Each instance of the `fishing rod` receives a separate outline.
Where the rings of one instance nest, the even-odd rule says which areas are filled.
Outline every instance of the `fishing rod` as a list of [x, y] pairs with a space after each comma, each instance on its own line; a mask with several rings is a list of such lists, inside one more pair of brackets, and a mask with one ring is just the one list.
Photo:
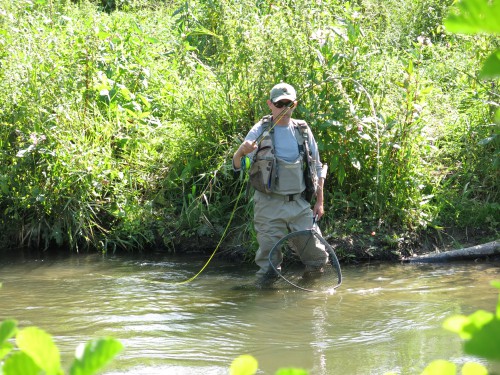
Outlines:
[[[272, 124], [268, 131], [271, 132], [272, 130], [277, 124], [290, 110], [294, 108], [295, 104], [295, 101], [299, 101], [297, 99], [294, 101], [292, 101], [284, 106], [283, 110], [281, 111], [276, 120], [272, 119]], [[264, 131], [253, 141], [252, 145], [257, 145], [261, 142], [264, 135]]]
[[[295, 107], [296, 103], [298, 103], [302, 97], [303, 97], [314, 88], [318, 86], [327, 82], [331, 82], [336, 79], [341, 79], [334, 77], [329, 77], [324, 80], [313, 84], [308, 85], [309, 87], [302, 91], [301, 95], [293, 101], [285, 105], [283, 109], [279, 114], [276, 119], [272, 119], [272, 124], [270, 128], [265, 130], [270, 132], [285, 115], [291, 110]], [[253, 145], [259, 144], [262, 140], [264, 132], [253, 141]]]

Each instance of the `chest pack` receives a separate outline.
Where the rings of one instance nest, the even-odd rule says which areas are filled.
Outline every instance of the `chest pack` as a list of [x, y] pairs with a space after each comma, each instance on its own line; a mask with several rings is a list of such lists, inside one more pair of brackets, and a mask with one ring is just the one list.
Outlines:
[[[261, 120], [263, 131], [256, 151], [253, 158], [249, 173], [249, 184], [258, 191], [268, 194], [277, 192], [277, 187], [279, 174], [278, 169], [278, 162], [275, 151], [274, 132], [271, 116], [266, 116]], [[316, 163], [312, 155], [309, 144], [308, 124], [302, 120], [292, 120], [295, 129], [301, 162], [300, 163], [301, 171], [297, 183], [301, 186], [305, 185], [304, 194], [304, 198], [310, 202], [316, 193], [317, 182]], [[283, 191], [283, 186], [279, 190]]]

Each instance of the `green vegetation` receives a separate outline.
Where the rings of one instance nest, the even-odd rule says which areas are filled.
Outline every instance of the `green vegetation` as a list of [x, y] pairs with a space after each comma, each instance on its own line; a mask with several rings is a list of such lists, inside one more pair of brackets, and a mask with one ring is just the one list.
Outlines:
[[[60, 375], [64, 374], [61, 364], [59, 351], [49, 334], [37, 327], [30, 327], [18, 329], [16, 320], [5, 320], [0, 325], [0, 374], [7, 375], [35, 375], [39, 374], [52, 375]], [[73, 362], [69, 370], [69, 375], [92, 375], [98, 372], [122, 350], [122, 343], [112, 338], [101, 338], [92, 340], [78, 348]], [[16, 347], [9, 341], [15, 336]]]
[[[482, 357], [491, 360], [500, 361], [500, 298], [499, 298], [495, 313], [479, 310], [469, 316], [457, 315], [446, 320], [444, 324], [445, 328], [460, 335], [462, 339], [466, 340], [464, 344], [464, 351], [468, 354]], [[498, 289], [500, 289], [500, 281], [493, 281], [491, 284]]]
[[[234, 209], [239, 220], [231, 226], [226, 246], [252, 243], [251, 204], [242, 199], [234, 206], [243, 181], [232, 179], [231, 155], [251, 125], [267, 112], [264, 104], [271, 86], [281, 79], [294, 85], [301, 96], [296, 115], [310, 122], [330, 171], [325, 198], [327, 213], [322, 226], [332, 237], [360, 236], [377, 255], [407, 250], [423, 232], [438, 237], [449, 228], [483, 228], [485, 236], [497, 236], [499, 200], [499, 119], [495, 120], [499, 97], [497, 77], [481, 65], [494, 66], [499, 40], [488, 34], [460, 35], [448, 33], [443, 25], [452, 0], [325, 1], [287, 0], [275, 2], [214, 0], [190, 1], [103, 0], [99, 1], [39, 0], [0, 1], [0, 244], [4, 248], [24, 247], [111, 251], [118, 249], [139, 250], [153, 246], [173, 249], [177, 238], [198, 237], [219, 239]], [[474, 20], [476, 8], [466, 9]]]

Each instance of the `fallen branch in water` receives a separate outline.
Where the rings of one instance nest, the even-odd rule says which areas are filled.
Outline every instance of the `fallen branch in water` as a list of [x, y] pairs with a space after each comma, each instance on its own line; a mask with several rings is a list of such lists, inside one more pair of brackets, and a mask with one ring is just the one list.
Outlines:
[[500, 255], [500, 241], [496, 240], [491, 242], [475, 246], [462, 249], [448, 251], [439, 253], [435, 253], [403, 259], [403, 262], [418, 263], [446, 262], [450, 261], [470, 259], [483, 258], [494, 255]]

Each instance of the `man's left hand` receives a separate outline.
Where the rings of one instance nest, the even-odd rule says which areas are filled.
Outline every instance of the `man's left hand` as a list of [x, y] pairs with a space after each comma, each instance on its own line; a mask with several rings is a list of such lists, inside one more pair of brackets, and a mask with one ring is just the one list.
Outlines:
[[322, 203], [316, 202], [313, 209], [313, 216], [317, 218], [316, 219], [318, 222], [324, 214], [324, 207]]

